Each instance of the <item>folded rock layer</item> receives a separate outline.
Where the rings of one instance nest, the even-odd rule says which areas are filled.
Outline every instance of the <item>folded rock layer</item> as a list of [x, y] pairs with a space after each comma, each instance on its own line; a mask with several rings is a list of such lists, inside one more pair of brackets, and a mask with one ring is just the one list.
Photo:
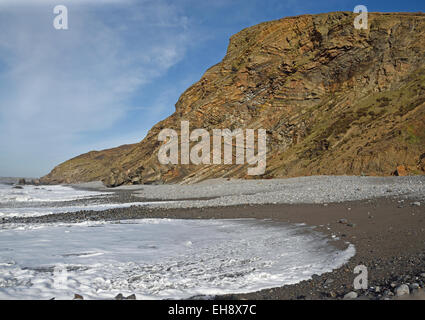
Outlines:
[[[140, 143], [102, 151], [93, 151], [62, 163], [40, 180], [44, 183], [70, 183], [102, 180], [107, 185], [162, 183], [191, 183], [210, 178], [276, 178], [312, 175], [391, 175], [400, 172], [411, 175], [425, 174], [425, 13], [369, 13], [369, 29], [359, 31], [353, 27], [356, 14], [343, 12], [325, 14], [296, 16], [264, 23], [245, 29], [231, 37], [226, 56], [221, 62], [207, 70], [200, 80], [185, 91], [180, 97], [171, 116], [155, 125]], [[158, 133], [165, 128], [175, 129], [179, 133], [181, 121], [190, 121], [190, 129], [203, 128], [210, 132], [214, 129], [267, 129], [267, 169], [262, 176], [247, 176], [248, 164], [230, 165], [161, 165], [158, 159], [158, 150], [164, 142], [158, 141]]]

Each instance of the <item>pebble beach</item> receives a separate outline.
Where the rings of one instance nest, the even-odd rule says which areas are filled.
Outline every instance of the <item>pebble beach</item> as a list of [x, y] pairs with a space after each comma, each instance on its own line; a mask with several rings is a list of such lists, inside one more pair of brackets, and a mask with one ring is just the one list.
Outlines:
[[[221, 219], [254, 219], [307, 225], [333, 240], [333, 245], [343, 250], [350, 244], [354, 245], [356, 253], [347, 263], [333, 271], [314, 276], [298, 283], [248, 293], [214, 296], [220, 299], [386, 299], [422, 299], [425, 285], [425, 177], [341, 177], [317, 176], [299, 178], [272, 180], [212, 180], [193, 185], [149, 185], [125, 186], [109, 190], [99, 183], [88, 183], [71, 186], [77, 190], [107, 192], [111, 196], [98, 198], [97, 203], [104, 201], [105, 206], [109, 202], [128, 204], [128, 206], [99, 210], [88, 210], [23, 217], [15, 216], [0, 218], [1, 227], [20, 224], [73, 223], [88, 221], [115, 221], [152, 218], [181, 219]], [[353, 271], [357, 265], [365, 265], [368, 270], [368, 289], [354, 290], [353, 281], [356, 275]], [[131, 204], [140, 202], [149, 203], [142, 206]], [[73, 201], [87, 204], [87, 199]], [[64, 205], [58, 201], [57, 206]]]

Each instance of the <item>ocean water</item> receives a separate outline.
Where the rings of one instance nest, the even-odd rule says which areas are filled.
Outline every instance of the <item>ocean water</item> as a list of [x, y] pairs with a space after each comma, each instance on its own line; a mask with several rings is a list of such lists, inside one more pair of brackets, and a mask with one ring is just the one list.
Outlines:
[[0, 203], [17, 203], [40, 202], [58, 202], [76, 200], [96, 196], [107, 195], [112, 193], [104, 192], [89, 191], [81, 190], [77, 190], [67, 186], [53, 185], [55, 186], [39, 186], [27, 185], [23, 186], [23, 189], [15, 189], [10, 185], [0, 184]]
[[[294, 283], [310, 278], [314, 274], [328, 272], [346, 263], [356, 252], [351, 244], [344, 250], [339, 250], [331, 245], [332, 240], [304, 225], [292, 225], [264, 220], [189, 220], [146, 219], [114, 222], [87, 222], [75, 224], [54, 223], [50, 224], [0, 224], [0, 299], [70, 299], [76, 293], [83, 295], [86, 299], [109, 299], [120, 293], [127, 295], [135, 293], [139, 299], [174, 299], [187, 298], [198, 295], [210, 295], [247, 292]], [[51, 191], [28, 191], [24, 195], [18, 194], [16, 200], [10, 200], [9, 191], [3, 193], [9, 199], [0, 203], [23, 202], [25, 196], [28, 204], [41, 199], [45, 202], [96, 196], [64, 187], [56, 187]]]
[[[159, 202], [143, 202], [119, 203], [100, 201], [98, 200], [110, 196], [114, 193], [108, 192], [104, 192], [77, 190], [71, 187], [58, 185], [50, 186], [37, 186], [27, 185], [20, 189], [15, 189], [10, 185], [0, 184], [0, 218], [13, 217], [32, 217], [60, 213], [75, 212], [85, 210], [99, 211], [116, 208], [123, 208], [133, 206], [140, 206], [153, 205]], [[77, 202], [75, 200], [87, 200], [87, 203]], [[171, 201], [164, 201], [160, 203], [173, 202]], [[57, 205], [60, 201], [61, 205]]]

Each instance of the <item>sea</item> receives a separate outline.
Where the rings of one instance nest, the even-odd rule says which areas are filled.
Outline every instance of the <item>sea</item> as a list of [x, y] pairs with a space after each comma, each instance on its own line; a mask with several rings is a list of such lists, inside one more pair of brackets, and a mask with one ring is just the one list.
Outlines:
[[[314, 275], [332, 271], [346, 263], [355, 253], [355, 249], [350, 243], [345, 250], [337, 249], [328, 237], [303, 224], [290, 224], [268, 220], [246, 219], [220, 220], [141, 219], [116, 221], [86, 221], [75, 223], [0, 223], [0, 299], [71, 299], [76, 293], [87, 299], [112, 299], [119, 293], [125, 295], [136, 294], [137, 299], [182, 299], [194, 297], [209, 298], [219, 294], [244, 293], [296, 283], [310, 278]], [[110, 192], [78, 190], [68, 186], [34, 186], [26, 185], [19, 189], [14, 188], [13, 181], [0, 180], [0, 218], [39, 216], [84, 210], [102, 210], [137, 205], [150, 205], [146, 202], [134, 203], [117, 203], [103, 200], [114, 195]]]

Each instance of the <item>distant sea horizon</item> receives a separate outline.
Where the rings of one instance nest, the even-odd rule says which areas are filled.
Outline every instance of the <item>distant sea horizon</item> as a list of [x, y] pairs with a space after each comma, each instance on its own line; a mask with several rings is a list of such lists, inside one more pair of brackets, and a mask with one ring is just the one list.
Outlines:
[[30, 181], [34, 179], [38, 179], [39, 178], [29, 177], [0, 177], [0, 184], [13, 184], [18, 182], [20, 178], [21, 179], [25, 179], [26, 181]]

